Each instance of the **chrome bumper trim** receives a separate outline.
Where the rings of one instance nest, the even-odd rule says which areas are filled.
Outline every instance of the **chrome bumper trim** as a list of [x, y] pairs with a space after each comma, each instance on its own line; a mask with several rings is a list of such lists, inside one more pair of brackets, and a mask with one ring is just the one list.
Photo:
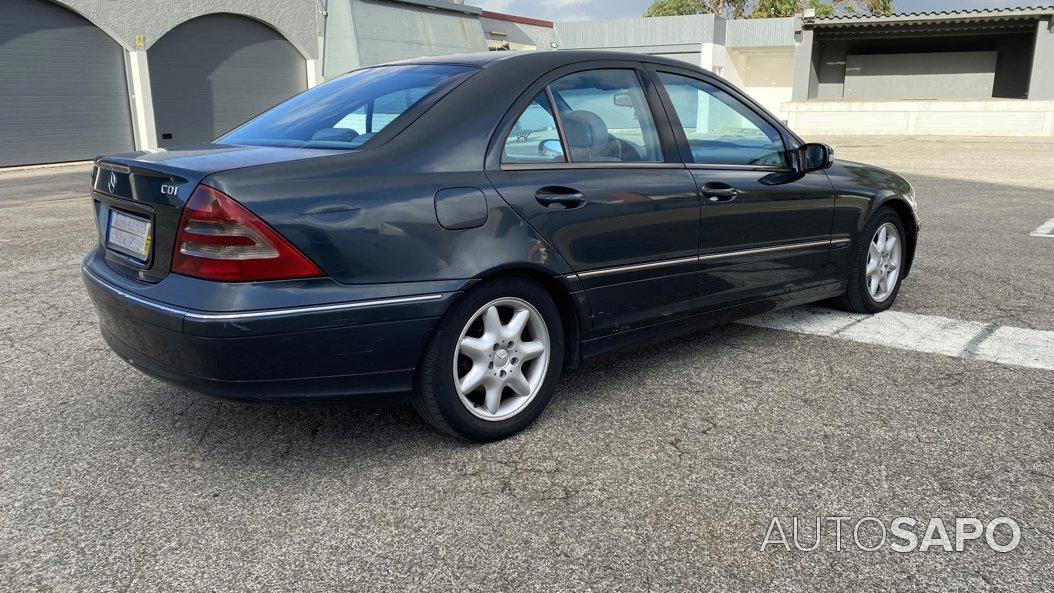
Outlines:
[[82, 272], [97, 284], [120, 297], [154, 309], [183, 316], [185, 318], [204, 321], [219, 321], [274, 318], [307, 313], [328, 312], [381, 306], [433, 301], [444, 298], [442, 294], [434, 294], [350, 302], [241, 312], [207, 313], [176, 307], [130, 293], [115, 286], [96, 275], [86, 267], [82, 266]]

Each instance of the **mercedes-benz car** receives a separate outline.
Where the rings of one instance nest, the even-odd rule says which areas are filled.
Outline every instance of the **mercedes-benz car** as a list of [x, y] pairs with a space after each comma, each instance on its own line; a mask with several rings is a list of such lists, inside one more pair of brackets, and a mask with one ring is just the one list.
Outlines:
[[562, 372], [598, 355], [772, 309], [827, 299], [860, 314], [889, 308], [911, 266], [920, 225], [913, 190], [902, 177], [877, 167], [834, 159], [828, 145], [805, 142], [762, 106], [718, 76], [680, 61], [653, 56], [591, 51], [467, 54], [425, 58], [357, 70], [303, 92], [206, 145], [105, 156], [95, 160], [91, 183], [99, 241], [83, 262], [83, 275], [106, 341], [117, 354], [145, 373], [197, 391], [231, 398], [277, 400], [381, 398], [407, 394], [422, 416], [439, 429], [477, 442], [504, 438], [529, 426], [549, 403]]

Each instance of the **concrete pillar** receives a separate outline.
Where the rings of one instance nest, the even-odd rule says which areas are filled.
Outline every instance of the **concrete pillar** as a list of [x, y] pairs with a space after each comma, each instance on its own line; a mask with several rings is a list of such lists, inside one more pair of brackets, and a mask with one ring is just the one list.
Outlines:
[[321, 49], [324, 63], [323, 68], [323, 78], [332, 78], [349, 71], [357, 69], [362, 65], [360, 61], [356, 27], [353, 17], [352, 3], [359, 0], [341, 0], [333, 2], [327, 2], [327, 15], [325, 29], [324, 43]]
[[794, 53], [793, 72], [792, 100], [801, 101], [810, 99], [816, 86], [817, 76], [814, 67], [813, 53], [814, 49], [813, 38], [813, 29], [804, 29], [797, 34]]
[[127, 52], [127, 60], [129, 73], [132, 113], [135, 145], [138, 150], [154, 149], [158, 147], [147, 52], [143, 50]]
[[1049, 17], [1038, 22], [1031, 67], [1028, 96], [1028, 100], [1054, 100], [1054, 20]]
[[306, 59], [307, 83], [307, 88], [312, 88], [323, 82], [322, 60], [316, 59]]

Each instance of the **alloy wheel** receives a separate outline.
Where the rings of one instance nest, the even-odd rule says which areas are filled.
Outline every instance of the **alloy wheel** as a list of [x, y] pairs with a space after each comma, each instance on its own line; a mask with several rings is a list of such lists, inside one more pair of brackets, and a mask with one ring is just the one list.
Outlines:
[[878, 228], [869, 245], [865, 271], [867, 286], [871, 298], [876, 302], [882, 302], [889, 298], [896, 286], [900, 271], [901, 261], [901, 243], [898, 231], [894, 224], [886, 222]]
[[500, 421], [514, 416], [528, 406], [543, 386], [549, 362], [550, 344], [549, 332], [541, 315], [533, 305], [519, 298], [507, 297], [494, 300], [482, 306], [470, 319], [460, 334], [454, 354], [453, 377], [456, 390], [463, 405], [475, 416], [488, 421]]

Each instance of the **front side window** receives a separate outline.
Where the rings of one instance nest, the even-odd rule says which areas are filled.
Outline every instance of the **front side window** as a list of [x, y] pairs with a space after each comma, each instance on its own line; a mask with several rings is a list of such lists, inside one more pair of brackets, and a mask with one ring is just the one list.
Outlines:
[[477, 70], [471, 67], [450, 65], [406, 65], [369, 68], [356, 71], [308, 90], [271, 109], [219, 139], [223, 143], [246, 145], [338, 149], [354, 149], [359, 147], [427, 96], [444, 94]]
[[783, 142], [777, 130], [754, 111], [724, 91], [708, 83], [688, 77], [667, 73], [659, 73], [659, 78], [673, 105], [686, 137], [695, 163], [731, 165], [767, 166], [786, 167]]
[[527, 106], [514, 125], [506, 140], [502, 157], [502, 163], [522, 164], [529, 163], [566, 162], [557, 127], [547, 96], [543, 91]]
[[664, 158], [653, 118], [643, 90], [634, 70], [610, 69], [578, 72], [559, 79], [550, 85], [563, 126], [572, 162], [662, 162]]

